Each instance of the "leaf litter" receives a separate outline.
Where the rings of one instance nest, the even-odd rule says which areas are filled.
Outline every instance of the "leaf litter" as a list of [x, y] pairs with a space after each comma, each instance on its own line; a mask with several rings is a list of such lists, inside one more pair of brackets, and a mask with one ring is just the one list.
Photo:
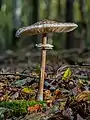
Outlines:
[[[44, 94], [44, 101], [40, 102], [41, 101], [37, 101], [37, 96], [39, 84], [40, 69], [40, 65], [36, 64], [32, 67], [30, 67], [29, 63], [28, 65], [29, 57], [28, 60], [22, 59], [24, 60], [20, 60], [20, 56], [19, 59], [14, 56], [14, 60], [11, 56], [1, 68], [0, 75], [0, 113], [1, 119], [5, 119], [9, 120], [13, 119], [18, 120], [18, 119], [22, 120], [27, 119], [27, 120], [32, 119], [32, 120], [36, 119], [43, 120], [52, 120], [57, 118], [57, 120], [64, 120], [77, 119], [77, 114], [79, 114], [82, 118], [83, 119], [89, 120], [90, 116], [90, 93], [89, 89], [90, 83], [90, 67], [81, 66], [77, 65], [72, 65], [65, 63], [61, 62], [65, 59], [59, 60], [53, 60], [52, 65], [51, 62], [47, 62], [45, 75]], [[57, 63], [55, 65], [54, 61], [55, 62]], [[16, 67], [15, 63], [16, 64], [18, 65]], [[36, 117], [36, 118], [33, 117], [37, 116]]]

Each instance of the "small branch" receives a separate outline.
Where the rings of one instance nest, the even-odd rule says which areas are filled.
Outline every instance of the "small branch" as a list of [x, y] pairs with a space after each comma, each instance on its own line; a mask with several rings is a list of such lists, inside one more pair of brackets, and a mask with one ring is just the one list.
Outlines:
[[85, 76], [79, 75], [74, 75], [74, 77], [81, 79], [89, 80], [89, 76]]
[[39, 77], [31, 75], [25, 74], [21, 74], [9, 73], [0, 73], [0, 77], [1, 75], [4, 76], [12, 75], [15, 76], [21, 76], [33, 78], [39, 78]]

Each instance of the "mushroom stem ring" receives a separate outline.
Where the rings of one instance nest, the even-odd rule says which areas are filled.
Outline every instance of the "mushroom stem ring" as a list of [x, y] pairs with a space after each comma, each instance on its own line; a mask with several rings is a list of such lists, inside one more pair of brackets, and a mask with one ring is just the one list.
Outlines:
[[43, 96], [44, 80], [45, 71], [46, 57], [46, 49], [52, 49], [53, 46], [49, 44], [47, 44], [47, 35], [48, 33], [52, 33], [57, 32], [57, 33], [64, 32], [69, 32], [73, 30], [78, 27], [78, 25], [73, 23], [61, 23], [54, 21], [47, 20], [43, 20], [43, 21], [36, 22], [36, 23], [30, 26], [21, 28], [16, 32], [16, 35], [17, 37], [25, 35], [28, 36], [28, 35], [30, 36], [38, 34], [42, 34], [42, 43], [38, 45], [36, 45], [37, 47], [42, 48], [42, 52], [41, 56], [42, 56], [41, 66], [41, 70], [40, 81], [38, 93], [37, 100], [43, 101], [41, 100], [43, 100]]

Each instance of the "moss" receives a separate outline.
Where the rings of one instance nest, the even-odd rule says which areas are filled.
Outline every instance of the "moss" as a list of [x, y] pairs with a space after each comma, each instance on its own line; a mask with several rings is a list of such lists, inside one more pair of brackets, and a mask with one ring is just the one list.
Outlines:
[[11, 114], [15, 116], [19, 116], [27, 113], [27, 107], [29, 106], [33, 106], [37, 104], [42, 104], [43, 105], [46, 103], [43, 101], [32, 101], [20, 100], [17, 100], [13, 101], [8, 101], [0, 102], [0, 107], [9, 108], [7, 109], [12, 109], [13, 112]]

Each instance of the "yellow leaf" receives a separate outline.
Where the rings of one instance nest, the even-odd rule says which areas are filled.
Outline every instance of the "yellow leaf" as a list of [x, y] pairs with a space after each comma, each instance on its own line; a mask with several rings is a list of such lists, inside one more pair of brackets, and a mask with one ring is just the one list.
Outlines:
[[26, 87], [22, 89], [22, 92], [29, 94], [33, 92], [34, 91], [30, 88]]
[[70, 68], [66, 68], [68, 69], [64, 72], [63, 78], [62, 76], [62, 80], [66, 80], [71, 76], [72, 72]]

